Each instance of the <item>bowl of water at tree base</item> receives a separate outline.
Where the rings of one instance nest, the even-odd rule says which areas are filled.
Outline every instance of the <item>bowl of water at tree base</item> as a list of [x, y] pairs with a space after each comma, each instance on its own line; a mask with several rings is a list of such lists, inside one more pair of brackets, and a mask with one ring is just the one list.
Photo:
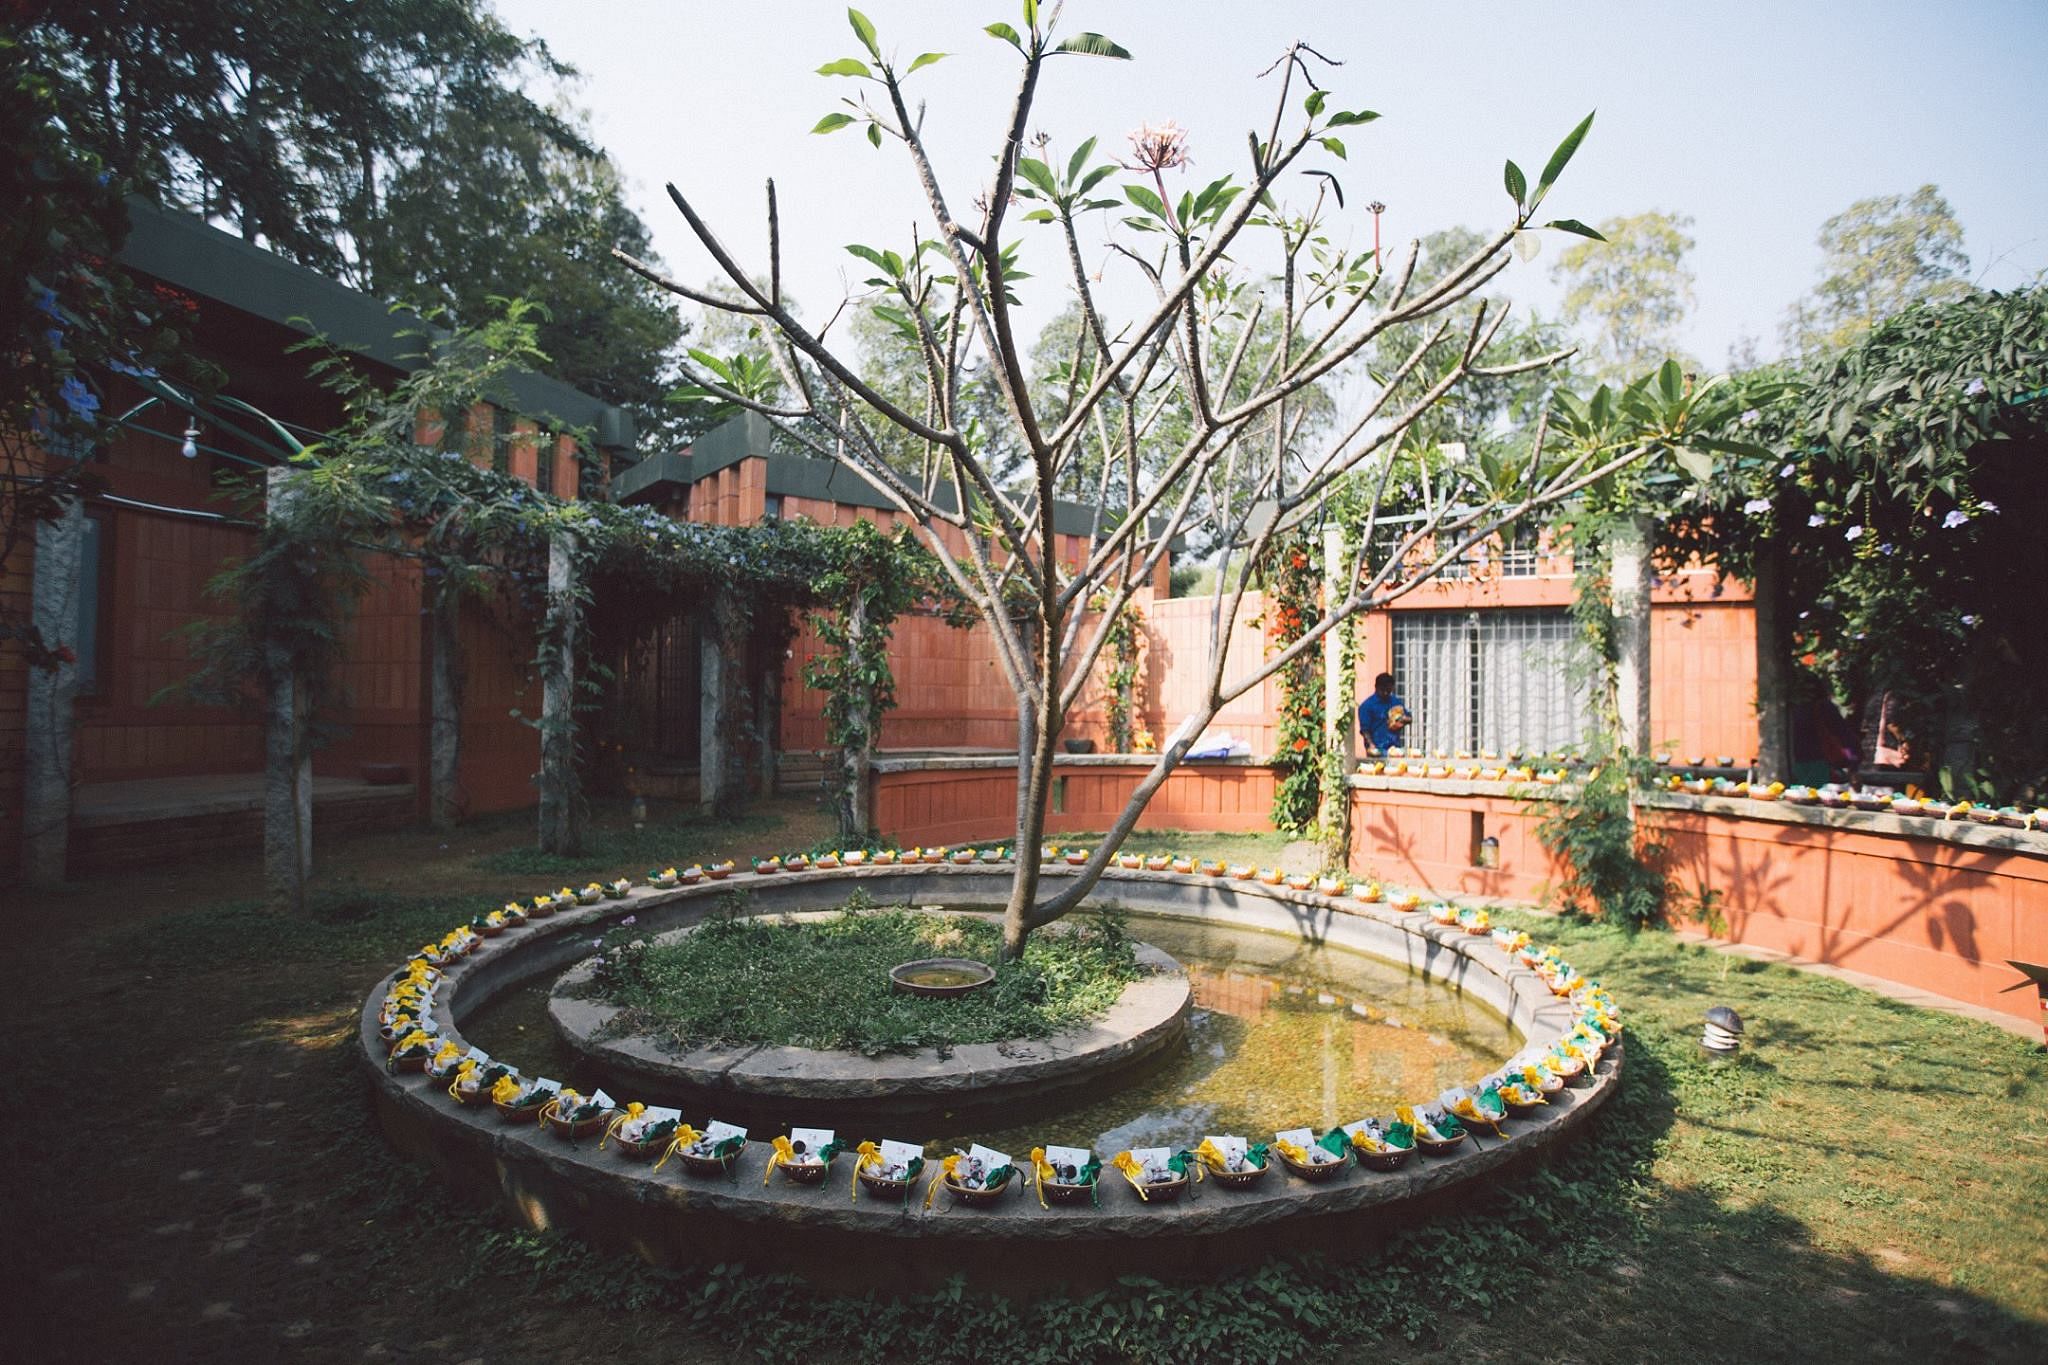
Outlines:
[[890, 976], [896, 990], [909, 994], [942, 998], [958, 996], [990, 984], [994, 978], [994, 971], [987, 964], [968, 959], [950, 958], [936, 958], [911, 961], [897, 965], [890, 970]]

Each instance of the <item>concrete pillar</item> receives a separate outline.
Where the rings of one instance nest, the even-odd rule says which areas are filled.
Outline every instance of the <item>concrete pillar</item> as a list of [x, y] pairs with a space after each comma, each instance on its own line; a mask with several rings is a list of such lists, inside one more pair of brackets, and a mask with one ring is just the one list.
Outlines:
[[[274, 905], [293, 911], [303, 910], [311, 871], [312, 837], [312, 766], [308, 722], [308, 691], [296, 674], [288, 650], [280, 645], [265, 643], [269, 693], [265, 700], [264, 860], [266, 890]], [[274, 518], [284, 511], [292, 494], [289, 468], [272, 468], [267, 475], [267, 515]]]
[[1756, 662], [1758, 735], [1756, 753], [1760, 777], [1768, 781], [1792, 781], [1791, 712], [1791, 642], [1786, 613], [1782, 550], [1775, 543], [1760, 547], [1754, 567], [1755, 654]]
[[459, 774], [461, 726], [460, 717], [465, 672], [459, 633], [460, 597], [442, 580], [428, 586], [433, 598], [429, 609], [430, 653], [429, 815], [432, 826], [443, 831], [455, 828], [461, 817]]
[[[66, 874], [73, 780], [73, 704], [78, 684], [76, 661], [58, 661], [51, 667], [29, 667], [27, 680], [23, 804], [23, 873], [26, 886], [45, 887], [62, 883]], [[33, 626], [44, 644], [52, 650], [77, 647], [77, 617], [85, 523], [83, 505], [74, 498], [56, 519], [36, 524], [31, 610]]]
[[[1318, 822], [1330, 860], [1341, 865], [1348, 851], [1348, 789], [1342, 781], [1355, 767], [1356, 749], [1350, 718], [1352, 681], [1343, 670], [1343, 626], [1330, 629], [1322, 640], [1324, 683], [1323, 703], [1325, 740], [1339, 756], [1338, 781], [1320, 780]], [[1347, 594], [1349, 580], [1345, 572], [1345, 546], [1342, 528], [1329, 525], [1323, 532], [1322, 600], [1325, 613], [1333, 611]]]
[[699, 798], [702, 811], [724, 815], [736, 814], [744, 800], [746, 777], [740, 758], [744, 720], [740, 705], [743, 676], [744, 635], [747, 619], [745, 608], [731, 590], [721, 589], [715, 593], [700, 636], [700, 731]]
[[1616, 704], [1619, 740], [1637, 755], [1648, 753], [1654, 742], [1650, 732], [1651, 670], [1651, 548], [1654, 519], [1646, 514], [1633, 514], [1618, 520], [1609, 539], [1612, 610], [1615, 624], [1616, 664]]
[[543, 627], [539, 843], [543, 851], [569, 855], [582, 853], [583, 813], [576, 763], [576, 744], [574, 656], [580, 607], [575, 576], [573, 535], [558, 531], [549, 546], [547, 612]]

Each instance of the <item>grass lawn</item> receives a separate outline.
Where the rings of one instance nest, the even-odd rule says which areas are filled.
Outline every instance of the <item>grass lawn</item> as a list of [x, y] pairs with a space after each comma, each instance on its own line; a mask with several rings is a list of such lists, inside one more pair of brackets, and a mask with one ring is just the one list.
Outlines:
[[[374, 1134], [348, 1048], [362, 996], [408, 947], [478, 910], [575, 875], [640, 875], [650, 863], [810, 847], [824, 830], [808, 803], [776, 802], [738, 827], [657, 814], [657, 826], [636, 835], [605, 807], [599, 857], [572, 865], [527, 853], [528, 819], [478, 822], [453, 839], [416, 832], [323, 845], [323, 891], [305, 919], [284, 921], [250, 904], [256, 859], [161, 869], [16, 901], [16, 939], [4, 965], [17, 1097], [6, 1130], [6, 1357], [28, 1361], [291, 1361], [944, 1360], [1777, 1361], [2048, 1360], [2048, 1056], [1991, 1026], [1896, 1005], [1848, 986], [1674, 942], [1530, 916], [1526, 925], [1608, 983], [1627, 1012], [1628, 1067], [1622, 1092], [1583, 1140], [1519, 1184], [1411, 1231], [1359, 1264], [1273, 1264], [1197, 1289], [1145, 1281], [1140, 1247], [1129, 1279], [1076, 1300], [853, 1302], [795, 1293], [765, 1266], [674, 1276], [556, 1242], [454, 1204]], [[1733, 1005], [1750, 1025], [1740, 1059], [1709, 1064], [1695, 1045], [1701, 1014], [1713, 1002]], [[1212, 848], [1222, 857], [1275, 861], [1280, 841], [1171, 836], [1134, 841], [1139, 851]]]

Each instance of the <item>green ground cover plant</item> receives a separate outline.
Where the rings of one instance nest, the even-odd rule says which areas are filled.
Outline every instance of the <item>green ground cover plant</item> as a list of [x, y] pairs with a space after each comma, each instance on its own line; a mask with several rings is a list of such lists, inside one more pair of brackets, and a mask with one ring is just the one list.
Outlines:
[[[1139, 974], [1132, 940], [1114, 914], [1096, 914], [1072, 929], [1034, 937], [1021, 959], [1001, 962], [1001, 925], [985, 917], [870, 908], [859, 900], [834, 919], [748, 918], [742, 896], [734, 895], [692, 932], [663, 943], [614, 936], [599, 962], [589, 994], [624, 1008], [613, 1031], [652, 1035], [680, 1046], [751, 1043], [855, 1051], [870, 1055], [1047, 1036], [1098, 1019]], [[994, 965], [994, 982], [960, 997], [940, 1000], [896, 992], [887, 973], [902, 962], [933, 957], [965, 957]]]

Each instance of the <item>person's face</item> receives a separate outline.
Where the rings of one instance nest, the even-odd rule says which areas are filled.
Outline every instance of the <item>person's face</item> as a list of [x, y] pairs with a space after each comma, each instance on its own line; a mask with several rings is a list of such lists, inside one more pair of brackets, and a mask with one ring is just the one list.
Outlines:
[[1382, 699], [1392, 698], [1394, 691], [1392, 682], [1382, 682], [1375, 685], [1375, 694]]

